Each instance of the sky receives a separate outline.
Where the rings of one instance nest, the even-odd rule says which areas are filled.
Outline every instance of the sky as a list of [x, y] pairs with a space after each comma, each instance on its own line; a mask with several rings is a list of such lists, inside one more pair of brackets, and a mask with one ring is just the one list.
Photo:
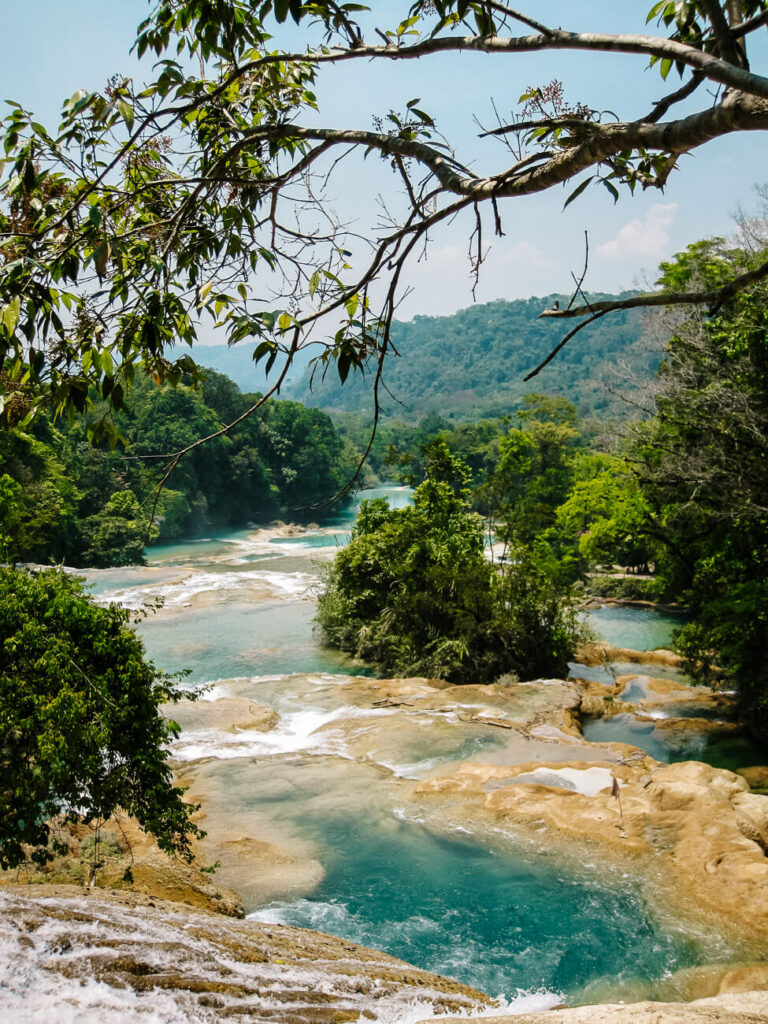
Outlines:
[[[605, 189], [591, 188], [565, 210], [562, 205], [573, 187], [501, 203], [505, 237], [489, 239], [491, 247], [476, 294], [477, 302], [570, 291], [573, 273], [582, 273], [586, 230], [589, 238], [590, 260], [585, 287], [592, 291], [614, 291], [647, 286], [655, 280], [658, 263], [700, 238], [731, 233], [735, 211], [757, 207], [753, 186], [768, 177], [768, 135], [745, 133], [709, 144], [681, 160], [681, 170], [673, 175], [664, 193], [623, 194], [616, 205]], [[477, 54], [441, 55], [435, 60], [394, 63], [348, 63], [324, 73], [318, 87], [320, 111], [315, 123], [370, 127], [373, 114], [383, 115], [417, 96], [455, 146], [459, 158], [480, 170], [500, 169], [512, 161], [498, 144], [480, 140], [476, 119], [492, 124], [491, 96], [503, 113], [512, 111], [525, 88], [558, 78], [564, 83], [567, 99], [614, 111], [622, 120], [639, 116], [676, 85], [671, 76], [666, 85], [641, 56], [541, 53], [512, 58]], [[61, 101], [79, 88], [98, 89], [115, 72], [141, 79], [151, 77], [151, 60], [139, 63], [129, 52], [137, 24], [150, 8], [144, 0], [26, 0], [0, 0], [5, 43], [0, 64], [0, 97], [20, 101], [49, 125], [56, 123]], [[432, 240], [427, 260], [412, 264], [408, 280], [411, 291], [398, 310], [399, 319], [451, 313], [473, 302], [467, 259], [468, 220], [444, 227]], [[650, 0], [588, 0], [578, 5], [569, 0], [528, 0], [526, 7], [542, 22], [576, 31], [646, 31], [645, 19]], [[350, 166], [331, 188], [331, 195], [363, 234], [370, 231], [370, 213], [375, 197], [393, 195], [397, 187], [385, 162], [376, 159]], [[366, 29], [391, 27], [409, 0], [374, 0]], [[754, 69], [768, 65], [768, 34], [764, 30], [751, 51]], [[295, 46], [297, 39], [288, 32], [284, 43]]]

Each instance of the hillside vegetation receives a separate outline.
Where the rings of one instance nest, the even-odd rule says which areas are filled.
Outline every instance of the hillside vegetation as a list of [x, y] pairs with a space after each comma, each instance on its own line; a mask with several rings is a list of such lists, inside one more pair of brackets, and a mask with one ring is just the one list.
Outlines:
[[[473, 306], [446, 317], [417, 316], [410, 322], [393, 324], [392, 340], [400, 359], [393, 355], [388, 361], [383, 381], [400, 406], [388, 394], [381, 395], [385, 411], [406, 419], [419, 419], [431, 410], [462, 420], [502, 415], [518, 405], [522, 397], [533, 390], [570, 398], [582, 416], [627, 416], [628, 408], [616, 394], [629, 388], [628, 378], [652, 379], [662, 352], [649, 336], [641, 310], [624, 310], [583, 330], [530, 384], [522, 378], [542, 360], [565, 333], [564, 325], [538, 319], [539, 313], [557, 302], [565, 306], [569, 296], [552, 295], [508, 302], [504, 300]], [[334, 372], [322, 380], [320, 369], [310, 384], [311, 367], [290, 391], [290, 397], [330, 412], [357, 412], [371, 409], [371, 379], [375, 368], [371, 366], [367, 375], [351, 375], [342, 388]], [[612, 297], [601, 293], [590, 296], [594, 301]]]

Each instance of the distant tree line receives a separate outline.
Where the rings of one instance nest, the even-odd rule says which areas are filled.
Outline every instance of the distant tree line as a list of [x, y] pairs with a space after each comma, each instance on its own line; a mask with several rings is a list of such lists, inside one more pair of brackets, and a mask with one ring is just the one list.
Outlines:
[[[400, 419], [413, 425], [427, 413], [441, 414], [456, 422], [500, 417], [512, 411], [532, 387], [522, 379], [551, 349], [563, 327], [538, 316], [544, 308], [568, 305], [569, 295], [554, 295], [478, 304], [446, 316], [415, 316], [411, 321], [392, 323], [392, 341], [400, 357], [389, 360], [383, 378], [394, 399], [381, 395], [386, 419]], [[656, 371], [662, 347], [647, 330], [641, 310], [622, 310], [585, 328], [536, 379], [536, 389], [574, 402], [581, 417], [627, 418], [632, 410], [621, 398], [631, 387], [628, 377], [649, 381]], [[367, 374], [355, 374], [342, 384], [334, 375], [308, 371], [290, 390], [291, 397], [334, 413], [371, 413], [370, 382], [376, 363], [372, 360]], [[590, 301], [622, 300], [634, 293], [613, 296], [603, 293], [589, 294]]]
[[[580, 582], [601, 594], [675, 602], [689, 613], [675, 640], [692, 673], [701, 678], [719, 678], [738, 688], [747, 719], [763, 735], [768, 724], [768, 499], [768, 287], [762, 282], [708, 312], [664, 314], [668, 340], [656, 379], [633, 399], [652, 414], [624, 425], [617, 436], [596, 438], [591, 423], [585, 431], [572, 404], [560, 397], [528, 395], [513, 415], [455, 426], [433, 415], [414, 427], [389, 433], [399, 451], [378, 452], [379, 459], [396, 463], [402, 479], [416, 484], [425, 479], [428, 448], [422, 447], [427, 435], [439, 440], [471, 470], [471, 503], [486, 519], [486, 537], [494, 537], [497, 557], [519, 559], [521, 546], [564, 587]], [[667, 290], [717, 289], [735, 273], [742, 273], [766, 247], [765, 226], [754, 221], [740, 246], [717, 239], [696, 243], [661, 267], [660, 285]], [[594, 579], [594, 568], [613, 565], [638, 577]]]
[[267, 522], [281, 516], [304, 521], [320, 514], [310, 506], [330, 500], [354, 474], [354, 454], [325, 413], [293, 402], [270, 400], [233, 433], [201, 445], [181, 460], [165, 486], [156, 492], [167, 460], [159, 458], [211, 433], [253, 404], [253, 396], [243, 395], [231, 380], [210, 370], [202, 383], [160, 387], [148, 376], [132, 387], [130, 413], [116, 414], [116, 425], [126, 442], [113, 449], [86, 441], [87, 419], [53, 422], [50, 417], [38, 417], [29, 428], [0, 432], [0, 542], [5, 560], [65, 563], [99, 567], [141, 562], [146, 541], [166, 541], [215, 528]]

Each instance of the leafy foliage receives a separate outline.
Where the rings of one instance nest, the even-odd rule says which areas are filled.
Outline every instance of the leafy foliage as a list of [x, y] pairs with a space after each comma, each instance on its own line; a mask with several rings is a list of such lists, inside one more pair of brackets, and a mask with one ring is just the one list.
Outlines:
[[[505, 415], [518, 405], [531, 387], [522, 379], [556, 341], [558, 327], [537, 318], [542, 309], [558, 301], [565, 306], [568, 297], [552, 295], [510, 302], [502, 300], [476, 305], [446, 317], [417, 316], [407, 323], [395, 322], [392, 326], [392, 341], [401, 358], [389, 360], [383, 380], [402, 406], [383, 401], [386, 413], [412, 420], [431, 410], [458, 421]], [[573, 401], [582, 417], [597, 415], [626, 419], [630, 408], [620, 397], [628, 387], [625, 376], [617, 372], [617, 363], [626, 365], [628, 375], [647, 381], [653, 376], [662, 351], [648, 336], [639, 310], [627, 310], [587, 328], [536, 379], [536, 389]], [[290, 390], [297, 399], [332, 412], [362, 412], [371, 408], [370, 382], [373, 365], [365, 373], [347, 381], [342, 387], [330, 377], [311, 380], [311, 369]], [[595, 301], [609, 297], [601, 294], [589, 296]]]
[[363, 503], [350, 544], [339, 552], [327, 572], [325, 592], [319, 598], [318, 622], [326, 642], [380, 665], [382, 670], [403, 675], [437, 676], [457, 682], [491, 682], [507, 672], [526, 678], [563, 672], [579, 635], [575, 615], [552, 569], [531, 551], [516, 549], [507, 566], [492, 565], [484, 556], [485, 541], [482, 520], [470, 510], [467, 488], [469, 469], [451, 454], [445, 442], [438, 439], [426, 448], [426, 480], [415, 490], [412, 508], [391, 510], [384, 498]]
[[15, 867], [30, 853], [33, 860], [42, 864], [55, 853], [57, 824], [64, 822], [100, 823], [119, 812], [132, 815], [166, 852], [191, 861], [193, 839], [202, 834], [189, 818], [196, 808], [182, 800], [183, 790], [173, 786], [166, 756], [167, 745], [179, 728], [160, 713], [160, 704], [183, 696], [173, 677], [164, 675], [145, 659], [143, 645], [128, 625], [130, 614], [114, 605], [101, 609], [84, 593], [79, 580], [54, 569], [35, 574], [0, 567], [0, 868]]
[[[410, 260], [436, 227], [464, 210], [476, 218], [469, 265], [476, 274], [484, 259], [482, 207], [500, 235], [508, 202], [567, 185], [573, 200], [593, 181], [616, 199], [620, 189], [663, 188], [681, 155], [734, 131], [764, 130], [765, 77], [750, 69], [746, 42], [766, 23], [763, 0], [664, 2], [650, 10], [663, 35], [581, 33], [543, 24], [531, 15], [486, 0], [423, 0], [395, 5], [393, 23], [382, 32], [366, 4], [290, 0], [160, 0], [137, 31], [136, 53], [157, 59], [145, 84], [115, 75], [102, 90], [79, 90], [65, 101], [57, 129], [48, 128], [14, 102], [0, 127], [0, 358], [6, 368], [0, 412], [7, 424], [27, 427], [42, 408], [60, 415], [83, 413], [95, 399], [121, 412], [131, 384], [142, 371], [174, 384], [197, 369], [191, 354], [174, 359], [173, 344], [193, 345], [201, 317], [221, 327], [230, 343], [249, 341], [253, 359], [267, 370], [285, 363], [273, 386], [277, 390], [297, 352], [306, 350], [319, 323], [326, 324], [317, 368], [333, 371], [342, 383], [356, 370], [370, 368], [377, 392], [391, 343], [390, 328]], [[643, 54], [665, 79], [673, 68], [688, 79], [643, 116], [616, 114], [607, 109], [566, 101], [557, 81], [527, 89], [508, 121], [482, 133], [483, 146], [499, 146], [502, 160], [485, 176], [473, 170], [477, 153], [462, 157], [436, 129], [434, 117], [413, 97], [401, 111], [371, 112], [371, 129], [318, 124], [316, 88], [322, 67], [362, 61], [443, 60], [470, 50], [513, 61], [526, 52], [571, 50]], [[324, 185], [349, 150], [359, 158], [378, 157], [395, 175], [393, 207], [370, 231], [345, 229], [325, 198]], [[289, 19], [302, 26], [308, 44], [295, 53], [274, 48], [272, 32]], [[681, 107], [704, 82], [718, 89], [693, 115]], [[116, 439], [111, 418], [101, 416], [90, 422], [92, 437]], [[383, 279], [380, 302], [370, 289], [377, 277]]]
[[[677, 645], [689, 656], [692, 670], [703, 672], [717, 662], [736, 685], [755, 727], [763, 730], [768, 722], [768, 674], [765, 656], [765, 638], [768, 634], [768, 512], [765, 499], [768, 488], [768, 291], [759, 283], [748, 293], [740, 293], [707, 319], [694, 315], [678, 320], [659, 372], [656, 418], [635, 429], [632, 451], [643, 498], [659, 541], [657, 571], [668, 595], [686, 603], [693, 620], [681, 630]], [[717, 281], [754, 260], [754, 254], [716, 239], [691, 246], [674, 261], [662, 266], [665, 281], [675, 277], [685, 287], [699, 280]]]
[[315, 514], [308, 507], [331, 499], [353, 474], [353, 456], [326, 414], [292, 402], [268, 401], [231, 436], [217, 438], [189, 453], [160, 492], [155, 490], [164, 473], [164, 456], [233, 420], [253, 402], [224, 376], [208, 370], [202, 383], [163, 388], [147, 377], [134, 383], [131, 415], [120, 413], [116, 419], [127, 445], [124, 453], [86, 443], [87, 421], [57, 428], [42, 416], [27, 430], [0, 431], [0, 473], [5, 480], [6, 498], [0, 498], [0, 529], [4, 558], [19, 561], [64, 561], [69, 564], [101, 567], [141, 562], [146, 541], [167, 540], [219, 526], [269, 521], [284, 514], [297, 519]]

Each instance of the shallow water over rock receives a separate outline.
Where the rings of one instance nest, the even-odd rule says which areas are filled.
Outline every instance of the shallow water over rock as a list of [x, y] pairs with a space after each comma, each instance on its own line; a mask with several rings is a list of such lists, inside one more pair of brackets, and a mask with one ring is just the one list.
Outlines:
[[[184, 731], [171, 752], [178, 777], [202, 805], [201, 824], [210, 833], [201, 848], [207, 861], [221, 860], [218, 878], [242, 894], [246, 908], [265, 918], [327, 929], [469, 982], [495, 994], [543, 993], [548, 1005], [560, 998], [588, 998], [591, 990], [647, 993], [668, 971], [731, 955], [728, 945], [691, 932], [649, 909], [637, 881], [596, 862], [566, 867], [560, 854], [548, 853], [545, 831], [535, 840], [506, 826], [498, 832], [451, 820], [414, 797], [414, 786], [463, 764], [508, 765], [585, 762], [611, 767], [625, 758], [623, 751], [586, 744], [575, 719], [580, 699], [576, 685], [553, 680], [507, 688], [434, 686], [427, 681], [383, 681], [364, 678], [365, 668], [321, 647], [313, 632], [315, 559], [327, 560], [350, 526], [349, 513], [304, 534], [291, 527], [242, 531], [150, 552], [150, 567], [91, 574], [100, 597], [137, 601], [164, 596], [167, 606], [140, 625], [151, 657], [166, 671], [191, 668], [188, 684], [213, 683], [206, 699], [179, 711]], [[668, 642], [669, 624], [653, 621], [642, 644], [616, 634], [622, 646], [656, 646]], [[543, 785], [534, 768], [529, 788]], [[394, 496], [404, 504], [408, 493], [399, 487]]]

